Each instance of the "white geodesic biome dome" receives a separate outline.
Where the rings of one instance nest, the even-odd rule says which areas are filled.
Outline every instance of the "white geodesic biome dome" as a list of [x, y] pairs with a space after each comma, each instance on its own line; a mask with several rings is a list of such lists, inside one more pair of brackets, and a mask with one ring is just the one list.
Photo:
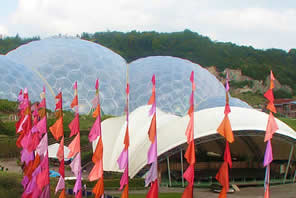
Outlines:
[[39, 95], [42, 90], [42, 84], [40, 84], [39, 78], [31, 69], [26, 67], [26, 66], [16, 63], [12, 61], [7, 57], [2, 55], [0, 55], [0, 71], [1, 75], [0, 92], [0, 99], [7, 99], [12, 101], [16, 100], [19, 92], [22, 88], [26, 87], [30, 90], [32, 90], [29, 94], [29, 98], [34, 98], [33, 102], [36, 101], [40, 100], [40, 99]]
[[[44, 85], [47, 87], [47, 95], [48, 107], [54, 109], [54, 97], [61, 87], [63, 94], [64, 109], [69, 109], [73, 96], [73, 91], [72, 87], [75, 81], [78, 81], [79, 106], [80, 112], [85, 113], [89, 112], [91, 105], [91, 101], [95, 94], [94, 84], [97, 77], [100, 81], [100, 93], [102, 110], [105, 114], [118, 115], [122, 115], [124, 111], [125, 101], [125, 89], [127, 65], [125, 60], [121, 56], [110, 50], [98, 44], [76, 38], [53, 37], [31, 42], [16, 49], [8, 53], [7, 57], [16, 62], [25, 66], [32, 73], [37, 85], [41, 87]], [[224, 106], [225, 98], [225, 90], [221, 82], [218, 81], [215, 76], [199, 65], [184, 59], [166, 56], [154, 56], [136, 60], [129, 64], [128, 73], [130, 88], [130, 109], [131, 111], [147, 103], [151, 93], [151, 78], [154, 73], [156, 78], [157, 107], [165, 112], [171, 113], [177, 115], [185, 115], [188, 108], [188, 103], [191, 90], [191, 85], [189, 78], [191, 71], [195, 71], [195, 83], [196, 85], [195, 98], [196, 109], [202, 109], [220, 106]], [[230, 106], [249, 107], [247, 104], [237, 99], [230, 98]], [[33, 94], [33, 101], [39, 100], [39, 94]], [[19, 78], [23, 81], [28, 81], [24, 78]], [[26, 83], [33, 83], [34, 79]], [[36, 92], [36, 89], [28, 91]], [[37, 93], [41, 91], [37, 89]]]
[[9, 58], [17, 62], [25, 65], [39, 75], [40, 84], [46, 85], [52, 94], [52, 98], [48, 98], [49, 105], [52, 109], [54, 106], [53, 96], [61, 89], [63, 93], [63, 101], [65, 109], [69, 108], [73, 97], [73, 91], [72, 87], [75, 81], [78, 81], [79, 104], [80, 111], [85, 113], [90, 111], [91, 105], [91, 101], [95, 95], [95, 84], [96, 78], [99, 78], [100, 86], [101, 105], [104, 113], [115, 115], [121, 115], [124, 108], [124, 94], [126, 66], [125, 60], [120, 56], [107, 48], [95, 43], [75, 38], [68, 38], [53, 37], [31, 42], [29, 44], [23, 45], [7, 54]]

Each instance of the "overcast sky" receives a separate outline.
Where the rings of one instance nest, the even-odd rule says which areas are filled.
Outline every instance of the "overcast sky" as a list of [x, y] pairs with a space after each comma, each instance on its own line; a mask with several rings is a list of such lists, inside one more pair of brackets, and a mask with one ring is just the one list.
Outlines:
[[250, 45], [256, 48], [264, 49], [269, 48], [280, 48], [286, 50], [292, 48], [296, 48], [296, 0], [210, 0], [94, 0], [0, 0], [0, 34], [14, 36], [17, 32], [22, 37], [37, 36], [46, 37], [59, 34], [75, 35], [84, 32], [93, 33], [99, 31], [119, 31], [126, 32], [134, 30], [141, 31], [175, 32], [187, 29], [209, 37], [213, 40], [228, 42], [232, 42], [241, 45]]

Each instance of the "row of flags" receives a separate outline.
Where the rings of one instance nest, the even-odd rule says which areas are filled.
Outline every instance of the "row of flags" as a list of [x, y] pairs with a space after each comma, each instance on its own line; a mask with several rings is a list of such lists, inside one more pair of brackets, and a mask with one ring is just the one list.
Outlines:
[[[23, 164], [24, 177], [22, 183], [24, 190], [22, 198], [39, 197], [50, 198], [50, 192], [47, 124], [46, 113], [46, 109], [45, 88], [43, 88], [39, 105], [31, 106], [27, 89], [21, 90], [18, 97], [19, 120], [16, 124], [16, 133], [19, 134], [16, 144], [21, 149], [21, 160]], [[104, 196], [103, 157], [103, 146], [101, 126], [101, 114], [99, 92], [99, 81], [96, 81], [95, 87], [96, 93], [92, 103], [93, 112], [92, 116], [96, 119], [89, 133], [88, 138], [91, 143], [99, 139], [92, 157], [92, 161], [94, 165], [88, 177], [89, 181], [97, 181], [93, 191], [96, 198], [100, 198]], [[148, 103], [151, 107], [149, 111], [149, 116], [151, 116], [151, 123], [148, 132], [148, 137], [151, 143], [150, 147], [147, 154], [147, 163], [150, 167], [145, 179], [145, 187], [150, 186], [146, 198], [158, 198], [158, 185], [157, 144], [156, 109], [155, 75], [152, 76], [152, 93]], [[229, 187], [229, 170], [232, 166], [232, 161], [230, 152], [229, 143], [235, 142], [228, 114], [231, 112], [229, 104], [229, 78], [227, 73], [225, 87], [226, 99], [224, 113], [224, 118], [216, 131], [225, 138], [225, 143], [224, 160], [216, 176], [217, 181], [222, 185], [222, 189], [218, 198], [226, 198]], [[73, 190], [76, 198], [81, 198], [82, 194], [80, 134], [78, 100], [78, 86], [76, 81], [73, 87], [74, 93], [74, 97], [70, 107], [74, 109], [75, 114], [74, 118], [68, 126], [71, 132], [70, 137], [75, 137], [69, 145], [70, 152], [67, 157], [72, 159], [70, 166], [76, 180]], [[184, 156], [189, 165], [183, 175], [188, 184], [183, 193], [182, 198], [193, 198], [195, 163], [194, 124], [194, 93], [195, 89], [194, 76], [193, 70], [190, 76], [190, 81], [192, 85], [188, 114], [190, 119], [185, 133], [188, 146]], [[63, 123], [63, 107], [62, 92], [60, 91], [56, 97], [56, 105], [55, 110], [56, 122], [49, 129], [55, 139], [60, 142], [58, 150], [56, 155], [60, 163], [59, 170], [60, 176], [55, 189], [55, 193], [60, 192], [59, 198], [65, 198], [64, 134]], [[273, 103], [274, 99], [273, 93], [274, 83], [274, 77], [271, 71], [270, 89], [264, 95], [269, 101], [268, 108], [270, 112], [264, 141], [267, 142], [266, 150], [264, 158], [264, 166], [266, 167], [265, 184], [264, 186], [265, 192], [264, 198], [269, 198], [270, 164], [273, 160], [272, 153], [271, 140], [278, 127], [273, 116], [276, 111]], [[119, 168], [123, 172], [120, 182], [121, 198], [128, 198], [129, 180], [128, 176], [129, 158], [129, 84], [127, 79], [126, 88], [126, 130], [123, 142], [124, 147], [117, 161]]]

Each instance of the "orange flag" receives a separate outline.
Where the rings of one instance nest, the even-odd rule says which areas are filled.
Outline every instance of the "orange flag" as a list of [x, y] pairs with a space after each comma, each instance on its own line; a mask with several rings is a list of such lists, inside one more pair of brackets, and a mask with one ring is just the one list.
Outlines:
[[185, 189], [182, 195], [182, 198], [193, 198], [193, 186], [192, 185], [188, 185]]
[[121, 198], [128, 198], [128, 185], [129, 184], [125, 185], [125, 187], [123, 191], [122, 190]]
[[78, 134], [69, 145], [69, 147], [68, 145], [70, 151], [67, 157], [68, 158], [69, 158], [73, 157], [76, 153], [80, 152], [80, 137]]
[[100, 104], [98, 104], [95, 110], [92, 115], [95, 119], [99, 114], [100, 116]]
[[194, 141], [191, 141], [187, 148], [185, 155], [184, 155], [186, 159], [189, 164], [194, 164], [195, 162], [195, 148]]
[[156, 114], [154, 114], [152, 119], [150, 127], [148, 132], [149, 138], [151, 142], [154, 142], [156, 134]]
[[101, 159], [101, 161], [96, 163], [93, 168], [89, 174], [88, 178], [90, 182], [91, 181], [94, 181], [102, 177], [103, 175], [103, 170], [102, 165], [103, 167], [102, 161]]
[[63, 136], [64, 132], [63, 129], [63, 117], [61, 117], [55, 122], [56, 123], [49, 128], [49, 129], [56, 140], [60, 140], [58, 139]]
[[63, 189], [60, 194], [59, 197], [60, 198], [65, 198], [65, 189]]
[[76, 95], [73, 100], [71, 104], [71, 108], [72, 108], [78, 105], [78, 96]]
[[126, 128], [126, 131], [124, 139], [125, 149], [128, 149], [129, 145], [129, 134], [128, 125]]
[[64, 158], [64, 137], [62, 137], [58, 150], [57, 154], [56, 155], [59, 161], [62, 161]]
[[103, 178], [102, 178], [100, 179], [99, 179], [97, 183], [93, 189], [93, 191], [91, 191], [95, 194], [95, 198], [101, 198], [101, 197], [104, 193], [104, 185]]
[[273, 102], [269, 102], [267, 106], [267, 109], [274, 113], [277, 113], [276, 109]]
[[100, 137], [96, 147], [96, 149], [93, 155], [92, 159], [93, 163], [95, 163], [102, 159], [103, 153], [103, 148], [102, 137]]
[[227, 115], [225, 115], [223, 120], [217, 130], [229, 143], [232, 143], [234, 140], [234, 138], [231, 126], [230, 121]]
[[[224, 161], [220, 168], [218, 174], [217, 172], [216, 178], [226, 191], [227, 192], [229, 188], [229, 178], [228, 169], [228, 165], [226, 161]], [[220, 195], [222, 192], [221, 190], [221, 192]]]

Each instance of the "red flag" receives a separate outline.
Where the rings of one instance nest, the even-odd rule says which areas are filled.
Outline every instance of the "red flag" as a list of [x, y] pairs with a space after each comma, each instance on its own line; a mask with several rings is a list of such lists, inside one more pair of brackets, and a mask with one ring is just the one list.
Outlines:
[[79, 131], [79, 114], [76, 114], [74, 119], [73, 119], [69, 125], [70, 131], [71, 131], [70, 136], [71, 138], [74, 134], [75, 136]]
[[65, 175], [64, 162], [64, 159], [61, 161], [60, 160], [59, 172], [60, 174], [64, 179]]
[[264, 97], [268, 99], [269, 101], [273, 103], [274, 99], [274, 97], [272, 89], [268, 89], [266, 93], [265, 92]]
[[149, 190], [147, 196], [146, 194], [146, 198], [158, 198], [158, 181], [157, 179], [151, 183], [151, 186]]
[[232, 167], [232, 162], [230, 150], [229, 145], [229, 144], [226, 140], [226, 143], [224, 155], [224, 162], [225, 160], [228, 164], [231, 169]]
[[189, 164], [194, 164], [195, 162], [195, 148], [194, 141], [191, 141], [188, 146], [186, 151], [185, 155], [184, 155], [186, 159]]
[[188, 185], [185, 189], [183, 193], [181, 198], [193, 198], [193, 186], [192, 185]]

